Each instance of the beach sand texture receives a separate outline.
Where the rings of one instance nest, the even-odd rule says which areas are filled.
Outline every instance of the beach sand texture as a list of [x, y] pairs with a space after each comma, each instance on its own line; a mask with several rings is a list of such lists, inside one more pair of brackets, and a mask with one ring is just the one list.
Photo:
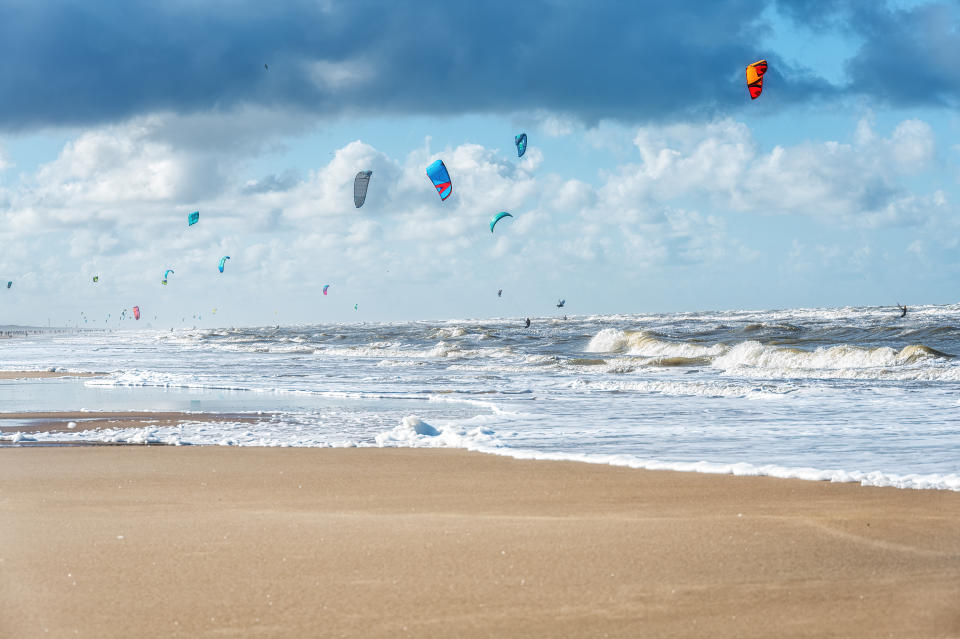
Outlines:
[[914, 491], [790, 480], [644, 471], [568, 462], [531, 462], [454, 450], [366, 449], [290, 449], [128, 446], [0, 449], [0, 635], [7, 637], [242, 637], [405, 636], [468, 637], [709, 636], [960, 637], [960, 495], [954, 492]]

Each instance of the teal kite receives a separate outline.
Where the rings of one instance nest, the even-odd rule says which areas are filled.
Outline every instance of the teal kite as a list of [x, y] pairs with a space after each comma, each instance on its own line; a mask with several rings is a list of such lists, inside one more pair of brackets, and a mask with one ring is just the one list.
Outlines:
[[527, 145], [527, 136], [525, 132], [515, 136], [515, 144], [517, 148], [518, 157], [522, 157], [526, 151]]
[[220, 273], [224, 272], [225, 261], [231, 258], [229, 257], [231, 256], [223, 256], [220, 260], [218, 265], [218, 269]]
[[491, 220], [490, 225], [490, 232], [493, 233], [495, 225], [502, 219], [506, 217], [514, 217], [510, 213], [506, 212], [500, 212]]
[[188, 226], [191, 226], [195, 224], [199, 221], [199, 211], [195, 211], [188, 215]]

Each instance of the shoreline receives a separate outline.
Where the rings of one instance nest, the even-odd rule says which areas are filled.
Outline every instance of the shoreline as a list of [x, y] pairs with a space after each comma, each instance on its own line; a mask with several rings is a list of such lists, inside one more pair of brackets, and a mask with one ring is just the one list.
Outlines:
[[[188, 424], [214, 425], [219, 423], [252, 424], [268, 423], [276, 414], [272, 412], [199, 412], [146, 410], [138, 411], [73, 411], [0, 412], [0, 448], [69, 446], [74, 447], [110, 445], [119, 446], [225, 446], [222, 442], [191, 442], [169, 437], [164, 438], [149, 434], [159, 429], [169, 429]], [[701, 461], [664, 462], [655, 460], [632, 459], [623, 455], [604, 455], [586, 456], [538, 451], [477, 449], [472, 452], [525, 461], [566, 462], [652, 472], [678, 472], [712, 476], [763, 477], [793, 481], [837, 483], [902, 490], [928, 490], [960, 493], [960, 474], [900, 474], [878, 471], [845, 470], [779, 466], [772, 464], [756, 465], [744, 462], [724, 463]], [[109, 439], [78, 439], [74, 434], [107, 431], [141, 431], [130, 437], [113, 436]], [[327, 448], [327, 446], [276, 446], [264, 444], [260, 443], [229, 444], [225, 447]], [[418, 446], [376, 445], [372, 443], [353, 444], [358, 448], [401, 448], [424, 449]], [[53, 436], [63, 435], [62, 439], [42, 438], [37, 436]], [[18, 425], [4, 425], [5, 421], [17, 421]], [[459, 450], [471, 450], [464, 447], [442, 447]]]
[[0, 580], [1, 634], [23, 636], [80, 634], [101, 637], [220, 634], [394, 636], [685, 636], [707, 633], [718, 636], [950, 636], [960, 633], [960, 495], [947, 491], [912, 491], [833, 483], [641, 470], [572, 462], [522, 460], [450, 449], [122, 447], [0, 448], [0, 560], [6, 579]]

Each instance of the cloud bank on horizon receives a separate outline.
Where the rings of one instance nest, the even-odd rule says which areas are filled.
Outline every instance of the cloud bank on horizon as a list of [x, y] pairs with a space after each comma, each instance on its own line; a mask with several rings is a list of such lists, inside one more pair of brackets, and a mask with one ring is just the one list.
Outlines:
[[[885, 302], [891, 288], [913, 287], [938, 302], [957, 275], [957, 150], [932, 119], [960, 104], [960, 65], [942, 52], [958, 50], [957, 8], [949, 4], [745, 0], [636, 7], [540, 0], [520, 5], [424, 2], [411, 6], [364, 2], [294, 2], [281, 11], [264, 4], [130, 3], [122, 18], [106, 2], [0, 6], [0, 49], [10, 70], [0, 78], [0, 178], [0, 277], [17, 279], [0, 321], [36, 322], [53, 308], [106, 310], [120, 298], [179, 317], [209, 306], [234, 323], [270, 322], [282, 308], [288, 321], [357, 319], [352, 306], [359, 301], [372, 319], [537, 314], [516, 300], [571, 298], [570, 312], [608, 312], [746, 305], [757, 307]], [[776, 50], [778, 28], [844, 37], [842, 80]], [[744, 85], [743, 66], [762, 57], [770, 60], [762, 117], [789, 119], [792, 129], [810, 127], [800, 141], [759, 136]], [[67, 143], [33, 167], [20, 168], [15, 141], [53, 129], [66, 131]], [[404, 121], [444, 118], [456, 134], [418, 146], [398, 142]], [[351, 137], [334, 147], [316, 148], [316, 129], [347, 131], [360, 119], [387, 122], [383, 139]], [[453, 176], [454, 197], [441, 205], [423, 169], [441, 156]], [[815, 116], [840, 104], [860, 105], [840, 134], [822, 135]], [[476, 114], [489, 114], [506, 141], [501, 148], [476, 142], [469, 128]], [[531, 146], [521, 160], [510, 147], [515, 119], [531, 123]], [[359, 169], [374, 171], [364, 209], [353, 208], [353, 177]], [[504, 209], [515, 216], [504, 233], [483, 233], [492, 214]], [[166, 268], [177, 269], [171, 286], [155, 286]], [[185, 214], [200, 208], [202, 222], [187, 230]], [[215, 261], [231, 254], [230, 272], [218, 276]], [[504, 303], [494, 308], [487, 297], [504, 287]], [[98, 273], [102, 279], [95, 291], [83, 287]], [[326, 301], [317, 292], [336, 281]], [[911, 107], [924, 108], [922, 116], [903, 115]]]

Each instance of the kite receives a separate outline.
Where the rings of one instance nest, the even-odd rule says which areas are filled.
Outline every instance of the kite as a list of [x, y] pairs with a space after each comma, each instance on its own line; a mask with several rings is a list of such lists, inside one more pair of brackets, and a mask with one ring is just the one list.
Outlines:
[[356, 174], [354, 185], [354, 199], [356, 208], [360, 208], [364, 204], [372, 171], [361, 171]]
[[98, 283], [99, 279], [99, 277], [98, 275], [94, 275], [92, 279], [93, 283]]
[[188, 226], [191, 226], [195, 224], [199, 221], [199, 211], [195, 211], [188, 215]]
[[502, 297], [502, 289], [498, 289], [498, 297]]
[[218, 265], [218, 269], [220, 273], [224, 272], [225, 261], [231, 258], [229, 257], [231, 256], [223, 256], [220, 260]]
[[168, 281], [168, 278], [169, 274], [173, 274], [175, 272], [171, 269], [167, 269], [169, 270], [166, 270], [163, 277], [162, 282], [163, 285], [167, 285]]
[[746, 67], [746, 81], [750, 93], [751, 99], [755, 99], [759, 97], [762, 91], [763, 81], [763, 75], [766, 73], [768, 65], [766, 60], [760, 60]]
[[433, 183], [442, 201], [446, 200], [452, 193], [452, 182], [449, 174], [442, 160], [436, 160], [426, 168], [426, 173]]
[[518, 157], [522, 157], [526, 151], [527, 143], [527, 136], [525, 132], [515, 136], [515, 144], [517, 148]]
[[329, 284], [325, 285], [324, 284], [322, 291], [324, 296], [325, 294], [325, 297], [328, 293]]
[[8, 281], [6, 287], [8, 289], [10, 289], [12, 286], [12, 281]]
[[557, 308], [561, 308], [564, 307], [565, 303], [565, 299], [560, 299], [556, 305]]
[[140, 319], [140, 311], [139, 306], [133, 306], [133, 314], [135, 319], [138, 320]]
[[502, 219], [506, 217], [514, 217], [510, 213], [506, 212], [500, 212], [491, 220], [490, 225], [490, 232], [493, 233], [495, 225]]
[[358, 304], [355, 304], [354, 309], [357, 310], [358, 310]]

